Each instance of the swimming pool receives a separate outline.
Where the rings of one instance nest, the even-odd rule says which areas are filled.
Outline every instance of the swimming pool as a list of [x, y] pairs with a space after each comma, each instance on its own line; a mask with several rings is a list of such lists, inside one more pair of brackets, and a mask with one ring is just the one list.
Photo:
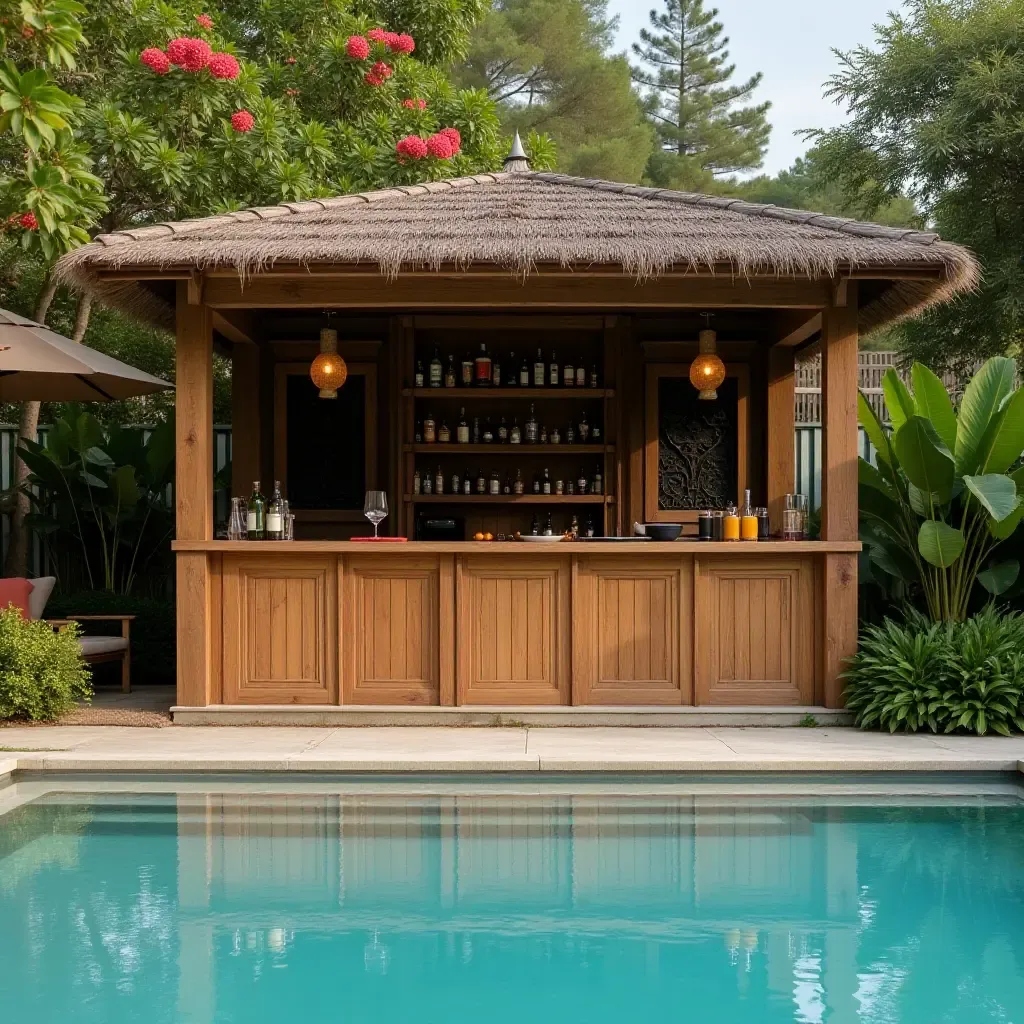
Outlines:
[[316, 1022], [458, 1024], [601, 1024], [630, 1021], [963, 1024], [1024, 1022], [1024, 805], [1019, 788], [997, 779], [901, 789], [831, 783], [821, 789], [741, 782], [565, 782], [555, 785], [456, 781], [182, 782], [26, 782], [1, 793], [10, 809], [0, 818], [0, 1018], [7, 1024]]

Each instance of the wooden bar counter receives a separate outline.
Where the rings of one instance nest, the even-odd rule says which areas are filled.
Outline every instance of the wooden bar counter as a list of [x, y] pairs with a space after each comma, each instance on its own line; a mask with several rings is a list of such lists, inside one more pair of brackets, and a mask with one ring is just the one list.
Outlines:
[[809, 705], [823, 702], [826, 650], [823, 614], [826, 555], [857, 553], [859, 542], [712, 543], [681, 540], [673, 543], [567, 542], [559, 544], [305, 541], [281, 542], [175, 541], [174, 548], [203, 566], [211, 628], [210, 673], [179, 704], [509, 705]]

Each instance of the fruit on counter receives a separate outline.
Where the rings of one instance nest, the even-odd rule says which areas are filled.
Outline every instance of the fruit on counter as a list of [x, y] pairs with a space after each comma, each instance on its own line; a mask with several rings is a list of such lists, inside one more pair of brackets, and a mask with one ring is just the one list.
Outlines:
[[490, 532], [485, 532], [482, 538], [486, 541], [494, 541], [494, 535]]
[[485, 540], [485, 534], [479, 531], [473, 535], [473, 541], [481, 541]]

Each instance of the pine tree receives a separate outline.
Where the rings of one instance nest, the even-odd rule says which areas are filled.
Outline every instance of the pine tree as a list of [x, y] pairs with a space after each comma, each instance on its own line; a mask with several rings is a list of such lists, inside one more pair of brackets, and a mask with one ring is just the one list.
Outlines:
[[641, 29], [639, 42], [632, 46], [642, 65], [633, 69], [634, 80], [646, 90], [647, 112], [656, 129], [661, 144], [648, 163], [646, 177], [659, 186], [708, 188], [716, 175], [760, 167], [772, 128], [765, 118], [770, 104], [745, 105], [763, 78], [759, 72], [741, 84], [730, 84], [736, 66], [728, 63], [728, 40], [714, 8], [705, 10], [702, 0], [664, 0], [664, 11], [651, 10], [651, 29]]

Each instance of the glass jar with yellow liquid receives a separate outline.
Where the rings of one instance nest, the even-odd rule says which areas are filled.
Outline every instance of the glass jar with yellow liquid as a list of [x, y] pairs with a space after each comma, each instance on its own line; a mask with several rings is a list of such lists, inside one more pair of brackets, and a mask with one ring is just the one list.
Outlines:
[[731, 505], [726, 508], [723, 518], [723, 539], [726, 541], [740, 541], [740, 518], [738, 510], [735, 505]]
[[756, 541], [758, 537], [758, 520], [756, 512], [751, 503], [751, 491], [747, 488], [744, 492], [744, 501], [740, 513], [740, 539], [744, 541]]

